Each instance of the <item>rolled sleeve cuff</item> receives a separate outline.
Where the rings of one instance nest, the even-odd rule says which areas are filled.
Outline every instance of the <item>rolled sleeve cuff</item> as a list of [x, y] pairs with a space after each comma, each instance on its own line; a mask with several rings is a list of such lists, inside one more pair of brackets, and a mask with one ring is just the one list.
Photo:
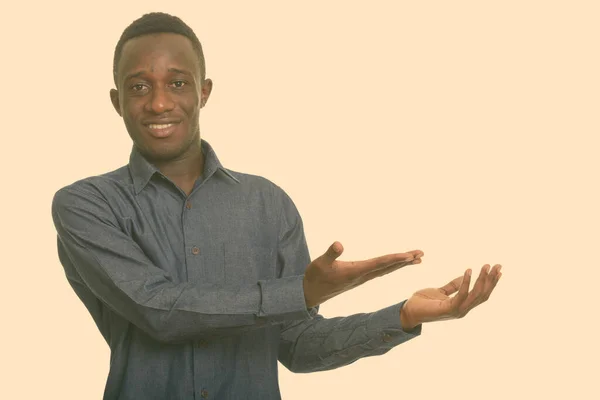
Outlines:
[[303, 286], [304, 282], [304, 275], [271, 280], [259, 281], [261, 292], [261, 305], [259, 313], [259, 317], [264, 317], [274, 320], [301, 320], [310, 319], [315, 315], [311, 310], [307, 309]]
[[411, 330], [406, 331], [402, 328], [400, 320], [400, 311], [405, 302], [404, 301], [395, 305], [387, 307], [372, 314], [367, 323], [367, 331], [369, 335], [379, 341], [381, 346], [390, 348], [421, 335], [422, 325], [418, 325]]

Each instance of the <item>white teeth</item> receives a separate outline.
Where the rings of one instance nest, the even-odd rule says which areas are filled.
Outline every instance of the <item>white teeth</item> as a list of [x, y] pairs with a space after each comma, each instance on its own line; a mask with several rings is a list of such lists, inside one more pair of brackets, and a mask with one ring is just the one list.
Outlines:
[[172, 126], [174, 124], [149, 124], [149, 128], [151, 129], [155, 129], [160, 130], [168, 128]]

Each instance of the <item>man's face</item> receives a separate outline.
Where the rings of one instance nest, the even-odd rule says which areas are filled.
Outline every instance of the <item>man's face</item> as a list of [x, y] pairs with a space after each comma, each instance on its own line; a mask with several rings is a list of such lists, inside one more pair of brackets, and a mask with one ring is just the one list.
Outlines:
[[199, 115], [211, 92], [212, 84], [210, 80], [201, 81], [199, 60], [190, 40], [182, 35], [166, 33], [138, 37], [127, 41], [123, 48], [117, 71], [117, 90], [111, 90], [111, 100], [117, 112], [122, 116], [128, 132], [134, 143], [141, 153], [152, 161], [165, 162], [183, 158], [199, 149]]

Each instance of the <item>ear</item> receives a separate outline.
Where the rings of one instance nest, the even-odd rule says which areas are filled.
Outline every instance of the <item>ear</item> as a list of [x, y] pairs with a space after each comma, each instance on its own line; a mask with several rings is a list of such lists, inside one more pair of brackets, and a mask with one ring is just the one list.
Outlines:
[[209, 97], [212, 91], [213, 83], [211, 79], [205, 79], [202, 84], [201, 91], [200, 107], [203, 108], [208, 100]]
[[123, 116], [122, 115], [120, 107], [119, 94], [117, 90], [115, 89], [111, 89], [110, 92], [110, 96], [112, 104], [119, 116]]

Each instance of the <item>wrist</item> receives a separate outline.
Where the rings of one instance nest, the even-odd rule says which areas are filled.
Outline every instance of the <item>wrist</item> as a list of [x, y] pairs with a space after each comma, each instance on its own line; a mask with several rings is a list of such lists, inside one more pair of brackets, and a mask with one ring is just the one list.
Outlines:
[[309, 309], [315, 307], [319, 305], [317, 300], [315, 298], [313, 291], [311, 290], [311, 286], [306, 276], [307, 275], [304, 275], [303, 280], [303, 289], [305, 302], [307, 309]]
[[401, 326], [404, 331], [408, 331], [412, 330], [417, 326], [420, 324], [412, 318], [407, 310], [406, 305], [406, 301], [402, 306], [400, 310], [400, 322]]

